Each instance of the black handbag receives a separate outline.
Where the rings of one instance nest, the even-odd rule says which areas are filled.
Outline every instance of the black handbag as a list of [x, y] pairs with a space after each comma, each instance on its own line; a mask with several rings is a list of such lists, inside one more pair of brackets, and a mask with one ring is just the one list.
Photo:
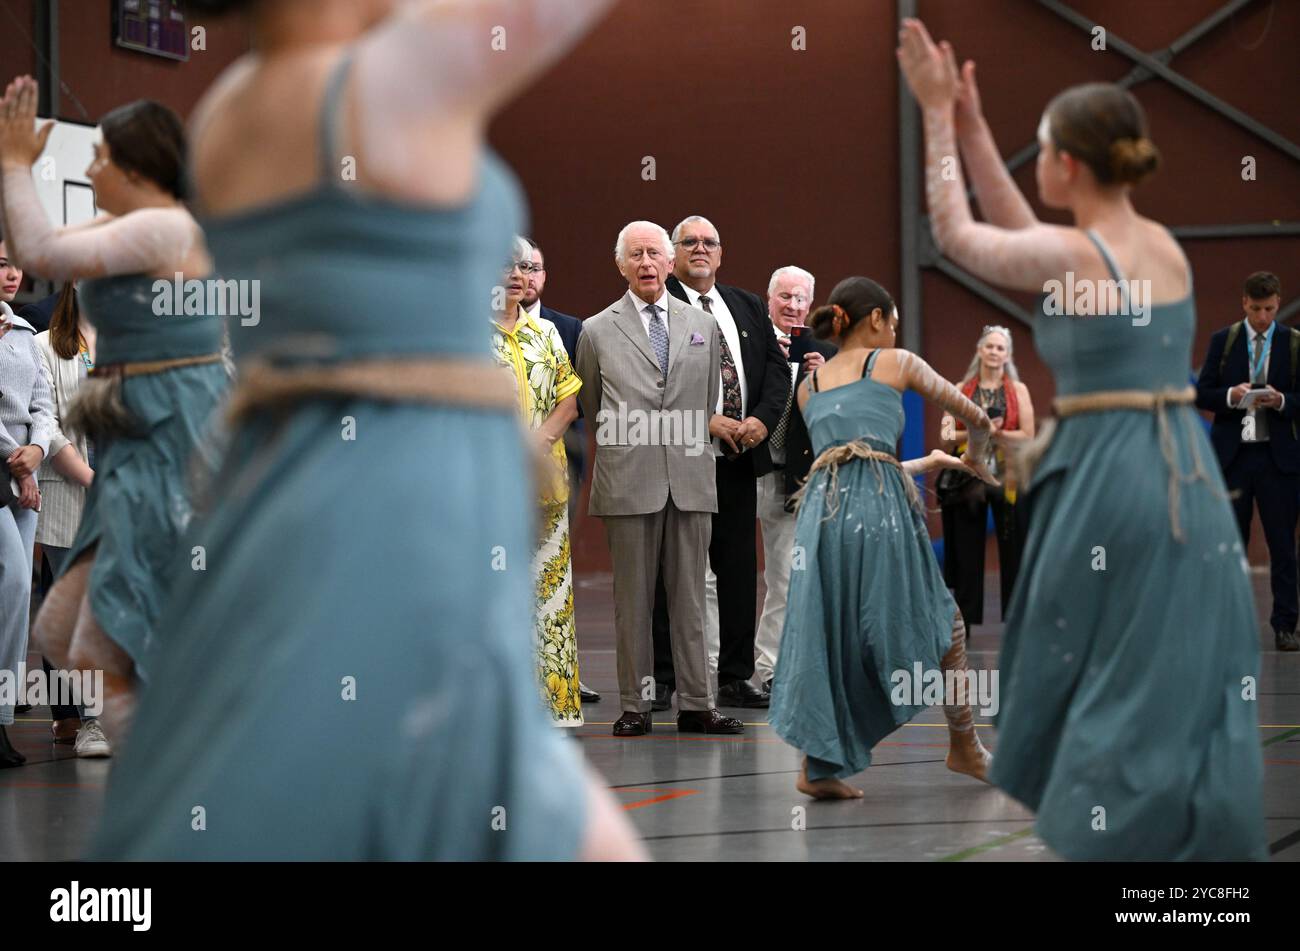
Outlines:
[[976, 500], [982, 490], [982, 481], [972, 474], [956, 469], [944, 469], [936, 479], [935, 494], [941, 507], [969, 503]]
[[7, 464], [4, 460], [0, 459], [0, 508], [10, 507], [16, 505], [19, 498], [14, 492], [11, 483], [11, 475]]

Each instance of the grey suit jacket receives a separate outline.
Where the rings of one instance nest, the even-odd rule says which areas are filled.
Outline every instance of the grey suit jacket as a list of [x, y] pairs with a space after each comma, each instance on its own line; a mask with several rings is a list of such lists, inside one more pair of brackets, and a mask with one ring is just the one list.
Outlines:
[[584, 322], [575, 368], [584, 385], [579, 395], [589, 426], [596, 429], [596, 444], [589, 512], [594, 516], [646, 515], [664, 509], [669, 497], [681, 511], [717, 512], [715, 455], [706, 426], [719, 396], [720, 331], [714, 317], [668, 295], [669, 367], [664, 378], [637, 307], [643, 303], [629, 294]]

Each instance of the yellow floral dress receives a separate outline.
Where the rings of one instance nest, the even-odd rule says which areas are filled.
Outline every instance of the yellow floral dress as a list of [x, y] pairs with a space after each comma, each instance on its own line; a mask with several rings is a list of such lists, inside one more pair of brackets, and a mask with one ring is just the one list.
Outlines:
[[[567, 505], [569, 493], [568, 468], [563, 439], [555, 441], [550, 454], [554, 477], [549, 484], [540, 486], [540, 542], [532, 563], [536, 586], [536, 626], [540, 687], [558, 726], [582, 726], [583, 720], [580, 703], [571, 553]], [[494, 322], [493, 345], [497, 360], [515, 373], [523, 418], [531, 430], [537, 430], [560, 402], [580, 391], [581, 383], [571, 365], [558, 330], [548, 319], [531, 317], [523, 309], [511, 331]]]

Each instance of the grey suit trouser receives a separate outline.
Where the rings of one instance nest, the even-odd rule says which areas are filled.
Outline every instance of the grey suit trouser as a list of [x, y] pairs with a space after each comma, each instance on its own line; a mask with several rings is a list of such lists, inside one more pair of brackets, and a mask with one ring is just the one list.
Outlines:
[[618, 680], [622, 711], [645, 713], [652, 709], [654, 664], [652, 626], [656, 580], [661, 565], [668, 600], [671, 640], [679, 710], [707, 710], [713, 706], [705, 630], [705, 577], [712, 524], [712, 513], [679, 511], [670, 497], [664, 509], [647, 515], [603, 517], [613, 566]]

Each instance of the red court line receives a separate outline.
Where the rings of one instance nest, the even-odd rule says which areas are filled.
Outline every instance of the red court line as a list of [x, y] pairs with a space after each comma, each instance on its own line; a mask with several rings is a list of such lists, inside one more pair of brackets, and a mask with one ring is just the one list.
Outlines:
[[[698, 793], [698, 790], [677, 790], [652, 798], [621, 805], [624, 810], [629, 810], [657, 803], [680, 798]], [[617, 792], [657, 792], [660, 788], [647, 788], [643, 789], [637, 788], [621, 787]]]

